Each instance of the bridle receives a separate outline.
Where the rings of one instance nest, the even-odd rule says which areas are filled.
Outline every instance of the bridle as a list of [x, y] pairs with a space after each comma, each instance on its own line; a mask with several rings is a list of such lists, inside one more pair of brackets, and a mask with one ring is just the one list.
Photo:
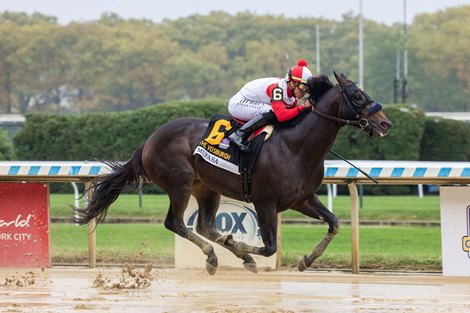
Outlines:
[[[335, 121], [343, 125], [350, 125], [359, 127], [363, 131], [371, 134], [373, 126], [369, 124], [367, 117], [382, 110], [382, 106], [379, 102], [374, 102], [369, 95], [358, 86], [356, 82], [352, 82], [345, 87], [341, 88], [340, 84], [336, 84], [341, 95], [341, 98], [339, 114], [342, 114], [343, 105], [344, 99], [349, 109], [349, 113], [352, 114], [352, 119], [347, 119], [333, 116], [322, 113], [314, 109], [312, 112], [323, 118]], [[375, 183], [378, 184], [378, 180], [374, 178], [334, 151], [330, 150], [331, 153], [343, 160], [352, 166]], [[355, 93], [359, 91], [362, 93], [363, 99], [362, 103], [358, 103], [355, 97]], [[369, 103], [372, 103], [366, 114], [362, 113], [364, 105]]]
[[[382, 106], [379, 102], [374, 102], [368, 94], [360, 88], [355, 82], [353, 82], [342, 88], [339, 83], [336, 85], [341, 95], [340, 112], [340, 116], [343, 110], [343, 101], [347, 104], [348, 111], [351, 115], [351, 118], [342, 118], [322, 113], [315, 109], [312, 112], [323, 118], [331, 120], [341, 124], [342, 125], [349, 125], [359, 127], [363, 131], [370, 132], [373, 126], [369, 124], [367, 117], [382, 110]], [[354, 96], [359, 90], [364, 98], [363, 103], [359, 103]], [[366, 114], [362, 114], [363, 106], [368, 103], [372, 103]]]

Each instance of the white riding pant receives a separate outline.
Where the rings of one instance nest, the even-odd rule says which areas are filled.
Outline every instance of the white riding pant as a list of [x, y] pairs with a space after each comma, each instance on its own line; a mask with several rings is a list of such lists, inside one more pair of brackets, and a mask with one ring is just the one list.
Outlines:
[[257, 101], [253, 101], [245, 98], [239, 93], [238, 93], [232, 97], [229, 102], [228, 109], [229, 113], [235, 118], [244, 121], [250, 120], [256, 116], [263, 113], [270, 111], [272, 108], [270, 104]]

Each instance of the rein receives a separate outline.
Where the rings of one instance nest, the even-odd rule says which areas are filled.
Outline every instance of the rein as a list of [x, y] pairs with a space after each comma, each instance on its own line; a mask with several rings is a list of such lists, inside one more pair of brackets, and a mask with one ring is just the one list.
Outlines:
[[378, 180], [372, 177], [368, 174], [343, 157], [337, 153], [331, 150], [329, 152], [341, 159], [347, 163], [352, 166], [364, 175], [371, 180], [376, 184], [379, 184]]
[[[345, 100], [354, 116], [356, 120], [345, 119], [338, 117], [322, 113], [316, 110], [312, 112], [323, 118], [334, 121], [341, 124], [347, 125], [358, 126], [361, 130], [365, 131], [370, 125], [368, 121], [365, 116], [364, 116], [353, 107], [355, 107], [361, 110], [363, 106], [350, 99], [346, 93], [343, 90], [339, 84], [337, 86], [341, 96], [340, 110], [340, 115], [342, 111], [343, 100]], [[330, 150], [329, 152], [341, 159], [356, 169], [364, 175], [375, 183], [379, 184], [378, 180], [372, 177], [368, 174], [334, 151]], [[361, 90], [363, 94], [366, 99], [373, 103], [371, 107], [368, 109], [367, 116], [382, 110], [382, 107], [380, 103], [376, 103], [372, 100], [368, 94]], [[356, 87], [355, 83], [351, 82], [345, 89], [351, 89]]]
[[[346, 119], [322, 113], [316, 110], [312, 112], [323, 118], [334, 121], [341, 124], [345, 125], [358, 126], [361, 130], [365, 131], [370, 125], [366, 117], [359, 113], [355, 110], [351, 101], [340, 86], [338, 83], [337, 87], [342, 97], [340, 107], [340, 113], [343, 103], [344, 99], [348, 105], [350, 109], [354, 114], [356, 120]], [[364, 96], [372, 102], [373, 104], [369, 110], [367, 116], [374, 113], [380, 111], [382, 107], [380, 103], [374, 103], [370, 98], [365, 92], [363, 92]], [[350, 88], [356, 85], [352, 83], [345, 87]], [[355, 106], [358, 107], [358, 105]]]

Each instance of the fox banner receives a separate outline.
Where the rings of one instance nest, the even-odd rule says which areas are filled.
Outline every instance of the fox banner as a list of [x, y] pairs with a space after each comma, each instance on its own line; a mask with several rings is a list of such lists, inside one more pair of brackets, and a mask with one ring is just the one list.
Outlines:
[[49, 213], [48, 192], [48, 188], [47, 184], [41, 183], [30, 183], [0, 182], [0, 267], [50, 267], [51, 263], [50, 258]]
[[[216, 217], [215, 223], [217, 231], [223, 234], [231, 234], [236, 241], [242, 241], [249, 245], [258, 246], [264, 246], [259, 231], [257, 214], [253, 205], [227, 198], [222, 197]], [[198, 247], [187, 240], [176, 235], [175, 238], [175, 268], [192, 268], [205, 267], [205, 256]], [[229, 251], [215, 243], [209, 241], [213, 246], [218, 257], [219, 265], [229, 267], [236, 268], [243, 267], [243, 260], [237, 258]], [[184, 215], [184, 220], [186, 225], [189, 229], [197, 234], [196, 228], [198, 212], [198, 204], [192, 196]], [[278, 252], [269, 257], [253, 255], [253, 257], [259, 267], [277, 269], [280, 256], [280, 230], [278, 224]]]

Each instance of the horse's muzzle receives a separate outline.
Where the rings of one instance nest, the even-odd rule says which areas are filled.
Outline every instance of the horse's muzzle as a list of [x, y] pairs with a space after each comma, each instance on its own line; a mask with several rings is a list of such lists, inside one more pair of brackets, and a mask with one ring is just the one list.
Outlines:
[[392, 124], [389, 120], [385, 119], [383, 120], [382, 120], [377, 123], [371, 124], [371, 129], [369, 134], [372, 136], [381, 137], [388, 135], [392, 126]]

